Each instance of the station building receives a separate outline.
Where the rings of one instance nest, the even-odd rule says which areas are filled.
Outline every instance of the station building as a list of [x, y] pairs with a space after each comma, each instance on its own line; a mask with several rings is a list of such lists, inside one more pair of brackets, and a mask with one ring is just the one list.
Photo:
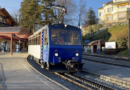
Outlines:
[[[17, 24], [13, 18], [11, 16], [6, 10], [5, 8], [0, 8], [0, 52], [10, 52], [12, 56], [12, 52], [14, 51], [15, 53], [16, 49], [20, 49], [17, 51], [27, 51], [28, 45], [28, 38], [30, 34], [29, 33], [27, 29], [26, 28], [26, 27], [21, 26], [17, 26]], [[15, 46], [18, 45], [17, 47]]]
[[102, 51], [102, 47], [106, 46], [105, 45], [102, 41], [101, 43], [101, 40], [96, 40], [89, 43], [85, 44], [83, 44], [83, 46], [84, 50], [85, 48], [85, 52], [96, 53], [97, 53], [97, 49], [98, 50]]

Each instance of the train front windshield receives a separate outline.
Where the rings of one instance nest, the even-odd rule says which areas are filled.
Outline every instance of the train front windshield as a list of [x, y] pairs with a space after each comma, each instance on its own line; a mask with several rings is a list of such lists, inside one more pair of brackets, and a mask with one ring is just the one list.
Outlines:
[[51, 44], [54, 45], [81, 45], [81, 38], [80, 31], [78, 30], [63, 30], [51, 29]]

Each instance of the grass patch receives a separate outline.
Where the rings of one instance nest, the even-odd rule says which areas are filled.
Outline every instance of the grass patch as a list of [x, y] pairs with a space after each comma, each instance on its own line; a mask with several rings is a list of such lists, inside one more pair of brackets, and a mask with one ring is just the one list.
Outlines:
[[128, 49], [124, 49], [126, 50], [121, 51], [116, 55], [120, 56], [129, 56], [128, 53]]
[[114, 26], [108, 29], [108, 31], [111, 35], [111, 36], [108, 41], [114, 40], [117, 41], [117, 39], [128, 39], [128, 24], [123, 25], [115, 26]]

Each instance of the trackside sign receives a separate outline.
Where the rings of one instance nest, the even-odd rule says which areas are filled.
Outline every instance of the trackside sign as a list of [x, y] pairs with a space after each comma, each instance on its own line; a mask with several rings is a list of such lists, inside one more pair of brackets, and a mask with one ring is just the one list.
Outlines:
[[105, 49], [116, 49], [116, 42], [105, 42]]

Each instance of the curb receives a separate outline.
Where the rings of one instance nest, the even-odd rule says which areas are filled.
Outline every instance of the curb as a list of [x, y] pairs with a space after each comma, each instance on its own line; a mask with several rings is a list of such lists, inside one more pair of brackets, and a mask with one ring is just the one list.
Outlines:
[[[71, 90], [66, 87], [55, 81], [48, 77], [44, 75], [38, 71], [31, 65], [28, 63], [27, 58], [26, 59], [25, 57], [26, 61], [26, 62], [31, 68], [42, 76], [44, 77], [50, 81], [58, 85], [66, 90]], [[30, 55], [26, 56], [28, 57]]]

